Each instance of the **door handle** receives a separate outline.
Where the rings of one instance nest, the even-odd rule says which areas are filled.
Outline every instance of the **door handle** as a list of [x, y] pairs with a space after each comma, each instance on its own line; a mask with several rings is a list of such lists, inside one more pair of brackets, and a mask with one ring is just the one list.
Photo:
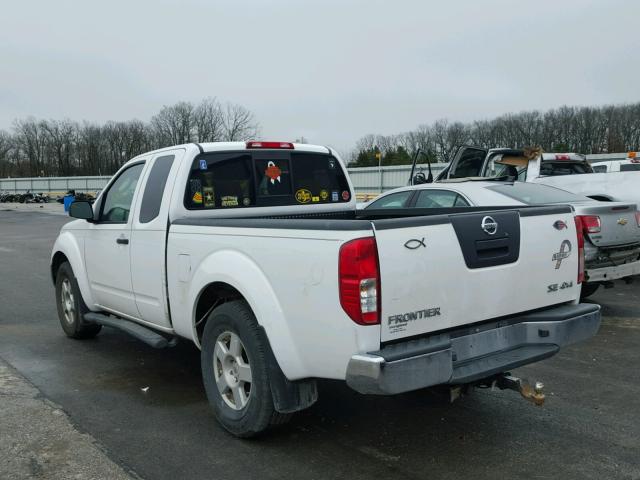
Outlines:
[[129, 240], [126, 238], [117, 238], [116, 242], [119, 244], [127, 245], [129, 244]]

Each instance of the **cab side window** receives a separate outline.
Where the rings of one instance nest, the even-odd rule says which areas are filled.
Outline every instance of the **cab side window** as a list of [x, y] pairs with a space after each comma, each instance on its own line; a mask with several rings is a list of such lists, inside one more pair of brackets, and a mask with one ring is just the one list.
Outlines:
[[118, 223], [127, 223], [135, 190], [141, 173], [145, 163], [141, 163], [132, 166], [123, 171], [110, 186], [102, 203], [101, 212], [99, 218], [99, 222]]
[[139, 216], [140, 223], [147, 223], [156, 218], [159, 214], [166, 184], [175, 156], [173, 155], [167, 155], [156, 158], [149, 174], [142, 199]]

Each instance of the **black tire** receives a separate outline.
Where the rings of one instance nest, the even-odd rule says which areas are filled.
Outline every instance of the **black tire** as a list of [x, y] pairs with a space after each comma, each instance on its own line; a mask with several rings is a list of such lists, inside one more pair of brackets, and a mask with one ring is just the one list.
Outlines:
[[[263, 335], [252, 311], [244, 301], [232, 301], [221, 305], [212, 311], [205, 326], [201, 343], [201, 360], [203, 381], [208, 399], [218, 421], [227, 431], [240, 438], [253, 437], [267, 430], [270, 426], [286, 423], [292, 415], [277, 412], [274, 407], [268, 367], [267, 349], [264, 344]], [[228, 389], [224, 398], [216, 383], [216, 375], [220, 378], [224, 376], [223, 363], [216, 355], [216, 344], [220, 338], [223, 343], [233, 335], [238, 335], [240, 342], [240, 350], [245, 367], [250, 366], [251, 382], [239, 382], [240, 374], [235, 377], [236, 387], [243, 389], [247, 403], [242, 407], [235, 402], [235, 395], [226, 382], [222, 384]], [[241, 365], [232, 358], [231, 362], [235, 365]], [[236, 404], [235, 409], [229, 402]]]
[[[56, 293], [56, 302], [59, 320], [63, 330], [68, 337], [76, 339], [86, 339], [95, 337], [101, 331], [102, 325], [88, 324], [82, 318], [89, 310], [83, 300], [75, 277], [72, 268], [68, 262], [64, 262], [60, 266], [57, 272], [55, 289]], [[73, 305], [73, 310], [66, 308], [63, 299], [63, 289], [67, 292], [70, 287], [71, 297], [67, 297], [68, 305]]]
[[587, 298], [592, 295], [597, 291], [601, 284], [597, 283], [583, 283], [581, 292], [580, 297], [581, 300]]

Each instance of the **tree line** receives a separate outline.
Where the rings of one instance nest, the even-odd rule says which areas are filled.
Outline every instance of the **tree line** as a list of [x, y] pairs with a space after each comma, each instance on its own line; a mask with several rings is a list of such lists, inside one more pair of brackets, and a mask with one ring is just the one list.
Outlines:
[[[544, 112], [528, 111], [503, 115], [493, 119], [476, 121], [468, 123], [439, 120], [430, 125], [421, 125], [413, 131], [394, 135], [366, 135], [358, 141], [350, 159], [350, 166], [377, 166], [379, 161], [384, 165], [411, 164], [413, 154], [420, 148], [431, 162], [449, 162], [460, 145], [469, 144], [487, 148], [500, 147], [522, 148], [528, 146], [540, 146], [547, 152], [574, 152], [586, 154], [634, 151], [640, 149], [640, 103], [621, 105], [611, 105], [599, 107], [577, 107], [565, 106]], [[421, 156], [421, 163], [426, 160]]]
[[221, 102], [214, 98], [206, 98], [199, 103], [181, 102], [164, 107], [146, 123], [140, 120], [112, 121], [102, 124], [64, 120], [40, 120], [33, 118], [19, 119], [14, 122], [11, 131], [0, 130], [0, 177], [70, 176], [77, 175], [109, 175], [114, 173], [122, 164], [139, 154], [159, 148], [191, 142], [230, 141], [245, 140], [256, 137], [259, 132], [259, 125], [250, 111], [241, 105]]

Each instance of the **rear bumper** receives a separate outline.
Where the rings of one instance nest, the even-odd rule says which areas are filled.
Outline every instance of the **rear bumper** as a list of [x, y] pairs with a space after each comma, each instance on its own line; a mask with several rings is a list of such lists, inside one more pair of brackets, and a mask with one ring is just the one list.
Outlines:
[[585, 340], [596, 334], [600, 325], [600, 306], [591, 304], [580, 304], [563, 306], [507, 319], [389, 345], [378, 351], [352, 356], [348, 365], [346, 379], [348, 385], [359, 393], [389, 395], [442, 384], [461, 384], [473, 382], [527, 364], [552, 356], [563, 346]]
[[593, 269], [589, 269], [587, 265], [586, 273], [587, 281], [591, 283], [595, 282], [613, 280], [640, 274], [640, 261], [636, 261], [634, 262], [621, 264], [616, 266], [604, 267]]

